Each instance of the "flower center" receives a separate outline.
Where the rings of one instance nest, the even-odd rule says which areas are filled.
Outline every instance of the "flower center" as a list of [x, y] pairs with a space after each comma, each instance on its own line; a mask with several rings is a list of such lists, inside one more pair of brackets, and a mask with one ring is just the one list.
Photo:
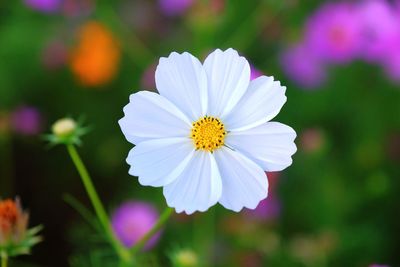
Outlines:
[[191, 131], [191, 137], [193, 140], [196, 149], [202, 149], [211, 152], [225, 144], [224, 141], [226, 133], [224, 125], [219, 119], [211, 116], [206, 115], [193, 123]]

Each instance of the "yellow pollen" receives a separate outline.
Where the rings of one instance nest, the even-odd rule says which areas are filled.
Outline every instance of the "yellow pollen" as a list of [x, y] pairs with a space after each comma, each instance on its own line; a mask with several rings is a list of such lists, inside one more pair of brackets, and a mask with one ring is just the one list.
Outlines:
[[217, 118], [209, 116], [206, 116], [196, 121], [192, 124], [191, 135], [191, 139], [192, 137], [196, 149], [202, 149], [207, 151], [212, 152], [216, 149], [224, 145], [224, 141], [226, 134], [225, 128], [223, 123]]

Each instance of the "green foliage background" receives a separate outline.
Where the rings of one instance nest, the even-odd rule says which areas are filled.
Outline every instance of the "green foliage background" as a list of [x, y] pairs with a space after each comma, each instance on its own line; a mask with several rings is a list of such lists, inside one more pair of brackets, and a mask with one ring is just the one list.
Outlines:
[[[399, 207], [400, 179], [400, 87], [387, 80], [379, 68], [360, 62], [331, 68], [329, 82], [317, 90], [310, 91], [300, 88], [284, 75], [279, 64], [279, 55], [287, 45], [299, 39], [305, 19], [323, 1], [226, 1], [224, 10], [218, 13], [209, 12], [209, 1], [197, 1], [196, 6], [183, 16], [170, 18], [157, 13], [156, 3], [151, 1], [158, 23], [156, 27], [144, 30], [142, 25], [130, 25], [121, 14], [126, 2], [142, 5], [147, 1], [100, 1], [89, 15], [72, 18], [57, 14], [44, 14], [27, 9], [21, 1], [0, 1], [0, 111], [7, 112], [22, 104], [35, 105], [45, 117], [45, 128], [49, 129], [52, 122], [66, 115], [77, 117], [83, 116], [94, 129], [83, 139], [84, 143], [80, 150], [94, 178], [95, 183], [109, 211], [127, 199], [145, 200], [155, 204], [161, 210], [165, 205], [161, 190], [139, 186], [135, 178], [128, 176], [125, 158], [131, 146], [124, 138], [117, 123], [130, 94], [142, 89], [140, 81], [145, 69], [173, 51], [188, 51], [201, 58], [214, 48], [235, 48], [264, 73], [275, 77], [287, 86], [288, 101], [276, 120], [292, 126], [300, 136], [308, 128], [318, 128], [322, 134], [322, 146], [315, 152], [306, 152], [297, 138], [299, 150], [295, 155], [293, 165], [280, 174], [278, 189], [282, 205], [281, 216], [275, 221], [251, 222], [242, 214], [236, 214], [215, 206], [209, 212], [189, 217], [177, 215], [166, 229], [158, 246], [143, 258], [143, 266], [171, 266], [167, 256], [182, 247], [192, 248], [199, 254], [202, 261], [201, 266], [366, 266], [377, 261], [399, 267], [400, 227]], [[21, 258], [11, 266], [27, 266], [27, 262], [41, 266], [115, 266], [113, 253], [104, 242], [104, 237], [100, 236], [62, 199], [65, 193], [73, 195], [89, 209], [90, 205], [76, 173], [63, 147], [49, 150], [39, 137], [24, 137], [13, 134], [5, 134], [0, 136], [0, 196], [6, 197], [20, 196], [24, 206], [30, 209], [32, 225], [43, 224], [45, 241], [33, 250], [33, 255]], [[74, 32], [79, 25], [93, 18], [108, 26], [119, 40], [123, 49], [120, 69], [113, 82], [96, 89], [88, 89], [78, 84], [67, 66], [52, 71], [44, 68], [40, 58], [47, 41], [61, 38], [70, 48], [74, 43]]]

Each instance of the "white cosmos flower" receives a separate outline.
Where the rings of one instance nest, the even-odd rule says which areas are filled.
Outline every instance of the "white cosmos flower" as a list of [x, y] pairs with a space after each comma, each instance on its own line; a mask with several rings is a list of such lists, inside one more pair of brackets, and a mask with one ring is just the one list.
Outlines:
[[119, 122], [121, 128], [128, 141], [136, 145], [129, 153], [127, 161], [130, 166], [129, 174], [137, 176], [141, 185], [162, 187], [168, 206], [175, 208], [178, 213], [183, 211], [190, 214], [196, 211], [205, 211], [218, 202], [228, 209], [239, 212], [243, 207], [254, 209], [260, 201], [267, 197], [268, 183], [265, 171], [280, 171], [292, 164], [291, 156], [297, 151], [294, 142], [296, 134], [292, 128], [277, 122], [270, 122], [279, 112], [286, 100], [285, 87], [271, 77], [262, 76], [250, 82], [250, 69], [248, 61], [231, 48], [225, 51], [217, 49], [208, 56], [203, 65], [197, 58], [186, 52], [181, 54], [173, 52], [167, 58], [161, 57], [155, 74], [156, 86], [160, 94], [147, 91], [142, 91], [131, 95], [129, 104], [124, 107], [124, 116]]

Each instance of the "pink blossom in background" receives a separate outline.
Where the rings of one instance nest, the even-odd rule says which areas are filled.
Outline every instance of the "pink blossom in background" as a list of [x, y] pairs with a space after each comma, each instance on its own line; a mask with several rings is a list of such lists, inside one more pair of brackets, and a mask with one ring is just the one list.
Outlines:
[[252, 65], [250, 65], [250, 80], [252, 80], [257, 78], [263, 75], [263, 73]]
[[61, 0], [24, 0], [26, 6], [27, 6], [35, 10], [48, 13], [55, 12], [59, 10], [61, 2]]
[[170, 16], [174, 16], [183, 14], [193, 3], [195, 1], [191, 0], [158, 0], [159, 2], [159, 6], [161, 10], [165, 15]]
[[306, 24], [305, 35], [305, 41], [310, 50], [312, 50], [322, 61], [334, 63], [347, 63], [357, 57], [360, 52], [361, 42], [362, 41], [360, 20], [356, 11], [353, 5], [349, 3], [342, 2], [340, 3], [330, 2], [321, 6], [308, 20]]
[[389, 78], [395, 82], [400, 82], [400, 53], [397, 53], [391, 56], [393, 57], [386, 60], [384, 67], [386, 73]]
[[380, 65], [388, 77], [395, 82], [400, 83], [400, 0], [393, 1], [383, 0], [365, 0], [350, 2], [328, 2], [319, 7], [308, 19], [305, 26], [305, 34], [300, 42], [284, 52], [282, 56], [282, 66], [286, 75], [300, 86], [312, 88], [320, 86], [326, 78], [325, 67], [330, 67], [335, 64], [349, 63], [354, 60], [362, 60]]
[[325, 142], [325, 140], [321, 130], [317, 128], [308, 128], [301, 133], [299, 137], [300, 144], [300, 148], [304, 151], [308, 153], [311, 153], [319, 151], [321, 149]]
[[299, 44], [286, 50], [281, 57], [281, 64], [286, 75], [299, 85], [303, 87], [310, 88], [314, 88], [320, 85], [325, 81], [326, 77], [326, 72], [325, 67], [312, 52], [312, 50], [303, 44]]
[[67, 47], [66, 46], [62, 41], [58, 40], [53, 40], [48, 43], [45, 46], [42, 52], [42, 63], [46, 68], [51, 69], [56, 69], [61, 67], [64, 66], [67, 61], [68, 51]]
[[[124, 203], [115, 210], [112, 216], [112, 227], [118, 239], [127, 247], [131, 247], [138, 241], [151, 229], [158, 219], [159, 215], [157, 211], [153, 206], [149, 204], [144, 202], [133, 201], [129, 201]], [[146, 245], [144, 249], [149, 249], [155, 245], [160, 237], [160, 233], [158, 233], [152, 237]]]
[[142, 76], [141, 81], [141, 85], [144, 90], [155, 91], [156, 91], [155, 77], [155, 73], [157, 65], [155, 64], [151, 64], [151, 65], [147, 67]]
[[388, 48], [384, 57], [381, 62], [385, 72], [389, 78], [395, 82], [400, 82], [400, 37], [395, 44]]
[[14, 111], [11, 115], [11, 126], [13, 131], [19, 134], [26, 135], [38, 135], [41, 131], [42, 121], [42, 117], [40, 113], [36, 108], [28, 106], [21, 106]]
[[388, 265], [374, 264], [370, 265], [368, 266], [370, 267], [391, 267]]
[[252, 218], [262, 220], [273, 220], [279, 217], [281, 208], [280, 202], [276, 195], [274, 194], [269, 193], [269, 196], [258, 204], [257, 208], [253, 210], [246, 210], [246, 215], [251, 217]]
[[269, 185], [268, 193], [268, 197], [260, 202], [257, 207], [253, 210], [245, 209], [245, 216], [258, 220], [273, 220], [279, 217], [281, 209], [281, 204], [277, 195], [276, 189], [279, 176], [279, 172], [269, 172], [265, 174], [267, 174]]
[[[396, 14], [394, 6], [384, 0], [368, 0], [359, 3], [358, 10], [362, 28], [362, 41], [363, 45], [361, 50], [362, 58], [366, 60], [375, 62], [381, 60], [388, 52], [390, 53], [393, 46], [400, 38], [400, 14]], [[398, 46], [396, 50], [399, 50]]]
[[85, 16], [89, 15], [95, 7], [95, 0], [63, 0], [62, 5], [62, 10], [63, 14], [70, 17]]

